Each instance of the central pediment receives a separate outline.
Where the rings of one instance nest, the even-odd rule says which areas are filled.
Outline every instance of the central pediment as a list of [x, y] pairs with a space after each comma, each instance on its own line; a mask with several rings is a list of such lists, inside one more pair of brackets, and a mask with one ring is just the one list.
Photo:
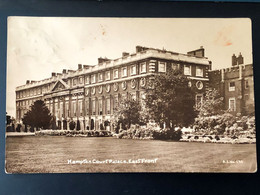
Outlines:
[[69, 89], [69, 87], [64, 81], [60, 79], [60, 80], [57, 81], [54, 85], [51, 91], [53, 92], [58, 91], [64, 90], [65, 89]]

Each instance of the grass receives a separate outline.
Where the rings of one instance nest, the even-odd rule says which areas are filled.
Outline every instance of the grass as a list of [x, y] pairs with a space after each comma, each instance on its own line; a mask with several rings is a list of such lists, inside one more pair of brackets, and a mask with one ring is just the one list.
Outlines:
[[[48, 173], [105, 172], [256, 172], [256, 144], [224, 144], [202, 143], [172, 142], [153, 140], [138, 140], [95, 137], [81, 138], [83, 137], [46, 136], [33, 137], [35, 136], [26, 136], [22, 137], [6, 137], [6, 171], [9, 173]], [[109, 159], [116, 160], [141, 159], [153, 159], [158, 158], [156, 163], [111, 164], [68, 164], [68, 160], [80, 160], [89, 159], [104, 160]], [[240, 163], [232, 163], [238, 159]], [[223, 160], [227, 161], [230, 163], [223, 163]]]

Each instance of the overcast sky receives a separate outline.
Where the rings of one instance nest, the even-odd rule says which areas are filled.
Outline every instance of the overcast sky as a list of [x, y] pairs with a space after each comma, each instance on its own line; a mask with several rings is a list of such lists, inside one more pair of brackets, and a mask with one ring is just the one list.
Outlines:
[[112, 59], [121, 57], [122, 51], [133, 53], [135, 52], [135, 46], [138, 45], [168, 50], [181, 53], [197, 49], [202, 45], [205, 49], [205, 54], [213, 64], [213, 69], [217, 69], [231, 66], [231, 56], [234, 54], [238, 55], [240, 51], [244, 57], [244, 63], [252, 63], [252, 48], [251, 25], [250, 19], [186, 19], [164, 18], [86, 18], [44, 17], [8, 17], [8, 38], [7, 61], [7, 113], [15, 117], [15, 87], [25, 84], [26, 80], [39, 80], [51, 77], [51, 72], [62, 72], [62, 69], [77, 69], [77, 64], [85, 64], [96, 65], [98, 57], [106, 57]]

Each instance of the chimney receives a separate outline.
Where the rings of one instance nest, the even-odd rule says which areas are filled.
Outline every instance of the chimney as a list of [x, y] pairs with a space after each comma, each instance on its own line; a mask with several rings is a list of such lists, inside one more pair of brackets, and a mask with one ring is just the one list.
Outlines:
[[110, 61], [110, 59], [105, 58], [107, 57], [103, 58], [102, 57], [98, 58], [98, 64], [100, 64], [107, 61]]
[[187, 52], [188, 55], [192, 56], [201, 57], [205, 57], [205, 48], [204, 50], [203, 46], [199, 46], [201, 47], [199, 49]]
[[27, 79], [26, 84], [30, 84], [30, 80], [28, 80]]
[[122, 57], [125, 57], [131, 55], [129, 53], [125, 52], [123, 52], [122, 55]]
[[78, 70], [81, 70], [82, 68], [82, 64], [78, 64]]
[[63, 69], [62, 73], [65, 74], [67, 73], [66, 69]]
[[237, 63], [238, 65], [243, 64], [244, 64], [244, 59], [240, 51], [238, 58], [237, 56]]
[[51, 76], [52, 74], [52, 77], [56, 76], [56, 73], [54, 72], [52, 72]]
[[232, 57], [232, 66], [238, 65], [237, 64], [237, 58], [235, 54], [233, 54]]
[[88, 68], [92, 65], [83, 65], [84, 70], [85, 69], [90, 69]]
[[136, 46], [136, 53], [141, 52], [143, 48], [141, 47], [143, 46]]

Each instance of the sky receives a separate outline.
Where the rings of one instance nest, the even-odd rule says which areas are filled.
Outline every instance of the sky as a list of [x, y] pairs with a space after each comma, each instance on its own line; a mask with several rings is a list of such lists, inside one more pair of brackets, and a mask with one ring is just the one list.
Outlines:
[[252, 45], [251, 20], [247, 18], [222, 19], [182, 18], [96, 18], [42, 17], [8, 17], [8, 23], [7, 52], [7, 77], [6, 108], [8, 114], [15, 117], [15, 87], [26, 84], [26, 80], [40, 80], [51, 77], [51, 72], [62, 72], [63, 69], [77, 69], [78, 64], [96, 65], [98, 57], [106, 57], [110, 59], [120, 58], [123, 52], [134, 53], [137, 45], [167, 50], [185, 54], [189, 51], [197, 49], [202, 45], [205, 49], [205, 55], [212, 63], [212, 69], [219, 69], [231, 66], [231, 56], [234, 54], [238, 55], [241, 52], [244, 58], [244, 64], [252, 63]]

